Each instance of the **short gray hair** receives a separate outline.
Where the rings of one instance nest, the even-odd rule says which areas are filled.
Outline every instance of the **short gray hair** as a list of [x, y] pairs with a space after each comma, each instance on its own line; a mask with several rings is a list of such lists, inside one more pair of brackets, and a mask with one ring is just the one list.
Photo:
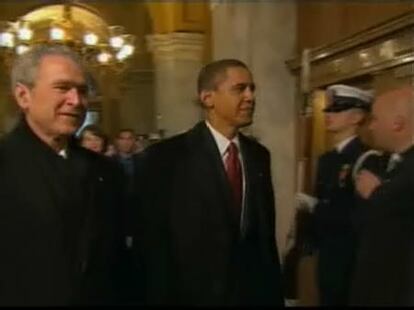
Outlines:
[[17, 57], [14, 61], [11, 72], [11, 87], [13, 91], [18, 83], [20, 83], [28, 87], [33, 87], [35, 82], [39, 65], [41, 61], [45, 56], [56, 55], [65, 57], [73, 61], [84, 72], [85, 78], [87, 74], [84, 64], [80, 56], [75, 51], [68, 47], [63, 45], [49, 45], [41, 44], [33, 47], [25, 53]]

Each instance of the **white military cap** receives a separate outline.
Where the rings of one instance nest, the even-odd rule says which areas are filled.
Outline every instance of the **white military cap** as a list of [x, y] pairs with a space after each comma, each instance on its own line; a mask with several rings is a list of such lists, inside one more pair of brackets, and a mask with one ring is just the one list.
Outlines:
[[358, 88], [346, 85], [340, 84], [329, 86], [326, 90], [328, 99], [327, 106], [324, 110], [324, 112], [338, 112], [346, 110], [353, 108], [357, 108], [369, 111], [373, 100], [373, 96], [372, 91], [363, 90]]

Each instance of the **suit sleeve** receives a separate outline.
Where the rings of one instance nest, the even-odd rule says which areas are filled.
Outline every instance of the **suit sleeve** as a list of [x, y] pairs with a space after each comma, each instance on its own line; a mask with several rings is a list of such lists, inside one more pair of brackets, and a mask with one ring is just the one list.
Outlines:
[[282, 275], [281, 270], [280, 258], [275, 236], [276, 232], [276, 223], [275, 200], [275, 194], [273, 188], [271, 169], [270, 162], [271, 164], [270, 154], [266, 149], [265, 158], [265, 169], [266, 177], [265, 181], [266, 187], [266, 191], [269, 198], [267, 205], [267, 217], [269, 221], [269, 228], [267, 237], [271, 255], [270, 256], [272, 260], [270, 263], [273, 266], [268, 270], [273, 270], [273, 273], [268, 275], [271, 277], [270, 283], [273, 283], [270, 286], [273, 293], [273, 299], [271, 303], [275, 305], [282, 306], [284, 305], [284, 295], [285, 295]]
[[169, 256], [170, 256], [170, 235], [168, 231], [168, 211], [166, 197], [168, 197], [167, 191], [170, 187], [168, 184], [168, 170], [166, 166], [167, 161], [163, 159], [162, 153], [155, 149], [149, 149], [142, 161], [142, 172], [138, 181], [136, 190], [138, 194], [137, 199], [139, 210], [136, 223], [134, 240], [136, 240], [135, 257], [142, 262], [144, 276], [145, 302], [149, 305], [167, 305], [169, 301], [170, 283], [171, 272]]

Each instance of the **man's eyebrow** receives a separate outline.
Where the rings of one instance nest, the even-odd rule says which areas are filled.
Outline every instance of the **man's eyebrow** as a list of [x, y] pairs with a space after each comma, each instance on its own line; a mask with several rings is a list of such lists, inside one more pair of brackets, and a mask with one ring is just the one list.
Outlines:
[[256, 86], [255, 83], [237, 83], [233, 85], [232, 88], [240, 88], [238, 87], [242, 88], [251, 87], [249, 88], [255, 89]]
[[62, 79], [51, 82], [53, 85], [60, 84], [64, 84], [76, 86], [82, 87], [87, 86], [87, 83], [85, 82], [76, 82], [72, 80]]

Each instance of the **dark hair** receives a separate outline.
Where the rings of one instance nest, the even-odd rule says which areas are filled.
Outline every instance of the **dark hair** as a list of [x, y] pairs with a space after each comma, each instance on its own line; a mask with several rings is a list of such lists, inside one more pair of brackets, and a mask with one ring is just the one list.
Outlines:
[[244, 68], [249, 71], [247, 65], [241, 61], [236, 59], [221, 59], [223, 60], [218, 60], [210, 63], [204, 66], [200, 71], [198, 76], [197, 85], [197, 91], [199, 95], [202, 91], [209, 90], [215, 90], [218, 84], [225, 79], [227, 70], [229, 68], [236, 67], [240, 67]]
[[103, 152], [105, 152], [107, 148], [108, 142], [108, 138], [107, 136], [100, 127], [94, 124], [92, 124], [85, 126], [81, 131], [79, 137], [81, 143], [84, 138], [84, 136], [86, 132], [89, 132], [103, 140]]
[[135, 131], [131, 128], [123, 128], [119, 130], [117, 136], [118, 138], [120, 135], [120, 134], [125, 132], [130, 133], [135, 137], [136, 136]]

